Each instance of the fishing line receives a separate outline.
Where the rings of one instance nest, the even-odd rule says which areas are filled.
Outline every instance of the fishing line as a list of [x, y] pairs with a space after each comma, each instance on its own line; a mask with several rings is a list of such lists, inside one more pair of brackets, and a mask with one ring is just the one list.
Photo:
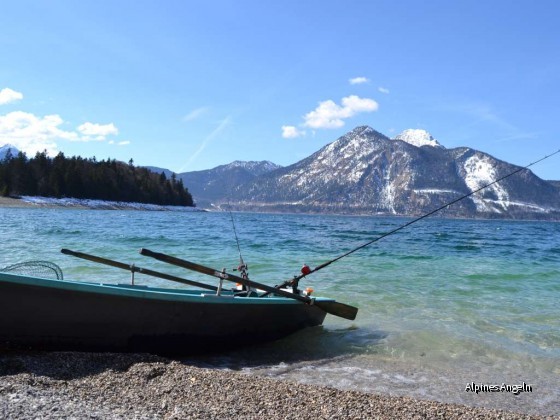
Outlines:
[[233, 229], [236, 242], [239, 255], [239, 265], [236, 270], [240, 272], [240, 276], [245, 279], [249, 279], [248, 268], [243, 259], [240, 247], [240, 243], [238, 237], [234, 220], [233, 215], [231, 210], [231, 206], [228, 201], [228, 210], [232, 224]]
[[424, 215], [406, 223], [405, 224], [386, 233], [347, 252], [339, 256], [316, 267], [308, 272], [295, 277], [294, 280], [296, 281], [325, 267], [347, 256], [401, 230], [440, 211], [493, 185], [520, 172], [557, 154], [560, 153], [560, 149], [548, 155], [547, 155], [540, 159], [516, 170], [489, 183], [438, 208], [435, 209]]
[[230, 216], [234, 233], [235, 238], [238, 250], [240, 261], [240, 262], [243, 266], [244, 264], [240, 247], [240, 242], [239, 244], [238, 236], [236, 231], [236, 227], [234, 222], [233, 215], [231, 211], [230, 207], [228, 204], [228, 209]]

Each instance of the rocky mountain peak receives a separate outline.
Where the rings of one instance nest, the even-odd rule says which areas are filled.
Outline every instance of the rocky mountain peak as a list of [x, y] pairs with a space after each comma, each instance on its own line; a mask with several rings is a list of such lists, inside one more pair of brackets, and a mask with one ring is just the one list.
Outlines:
[[371, 141], [380, 138], [387, 139], [387, 137], [370, 127], [366, 125], [363, 126], [359, 126], [349, 132], [333, 143], [351, 141], [356, 139], [361, 140]]
[[385, 141], [389, 141], [389, 138], [368, 126], [360, 126], [342, 136], [319, 151], [314, 158], [318, 160], [329, 159], [347, 159], [351, 157], [355, 159], [360, 159], [360, 157], [368, 154], [378, 147]]
[[434, 147], [443, 148], [443, 147], [430, 133], [425, 130], [421, 129], [407, 129], [402, 132], [395, 137], [394, 140], [400, 140], [410, 144], [417, 147], [428, 146]]

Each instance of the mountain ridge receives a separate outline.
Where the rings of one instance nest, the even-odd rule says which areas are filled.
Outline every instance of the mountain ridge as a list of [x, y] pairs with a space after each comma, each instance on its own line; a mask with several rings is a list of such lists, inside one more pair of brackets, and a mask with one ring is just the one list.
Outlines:
[[[320, 213], [367, 214], [399, 216], [418, 216], [444, 205], [520, 168], [480, 151], [466, 147], [447, 149], [441, 145], [426, 132], [417, 132], [422, 141], [418, 143], [398, 136], [392, 139], [368, 126], [359, 126], [307, 157], [291, 165], [269, 171], [238, 183], [231, 182], [228, 197], [211, 196], [212, 207], [226, 205], [239, 210]], [[459, 202], [442, 212], [443, 216], [469, 218], [560, 219], [560, 189], [557, 184], [542, 180], [527, 169], [522, 169], [515, 180], [507, 179]], [[195, 187], [183, 178], [185, 183], [193, 192]]]
[[234, 161], [233, 163], [218, 166], [212, 169], [188, 172], [177, 174], [177, 178], [182, 180], [184, 185], [188, 186], [189, 190], [195, 199], [197, 206], [208, 208], [213, 208], [215, 200], [221, 203], [233, 200], [233, 196], [236, 186], [249, 182], [255, 178], [282, 167], [269, 161]]

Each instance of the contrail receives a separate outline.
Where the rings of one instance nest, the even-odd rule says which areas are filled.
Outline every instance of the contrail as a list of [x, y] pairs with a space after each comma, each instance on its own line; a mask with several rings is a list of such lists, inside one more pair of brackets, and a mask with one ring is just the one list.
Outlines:
[[223, 119], [217, 127], [204, 139], [195, 152], [189, 159], [177, 172], [183, 172], [198, 156], [205, 148], [208, 144], [211, 141], [227, 127], [232, 121], [231, 115]]

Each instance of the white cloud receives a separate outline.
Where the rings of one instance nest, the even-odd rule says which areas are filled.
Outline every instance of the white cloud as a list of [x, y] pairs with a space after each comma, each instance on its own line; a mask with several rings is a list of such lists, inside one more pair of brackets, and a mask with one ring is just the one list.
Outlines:
[[369, 83], [369, 79], [365, 77], [357, 77], [349, 79], [349, 83], [352, 85], [360, 84]]
[[389, 89], [383, 87], [379, 87], [378, 90], [381, 93], [388, 94], [390, 93]]
[[116, 142], [113, 140], [109, 140], [107, 143], [111, 145], [123, 146], [131, 144], [131, 142], [129, 141], [124, 141]]
[[337, 104], [331, 100], [320, 102], [318, 107], [304, 116], [305, 121], [304, 126], [316, 129], [322, 128], [323, 129], [339, 128], [345, 125], [344, 120], [362, 112], [373, 112], [378, 110], [378, 103], [372, 99], [366, 98], [361, 98], [355, 95], [342, 98], [342, 106]]
[[77, 129], [83, 135], [78, 139], [81, 141], [104, 141], [108, 135], [117, 135], [118, 131], [117, 127], [113, 123], [107, 124], [100, 124], [88, 122], [80, 125]]
[[[59, 115], [55, 114], [43, 116], [37, 116], [33, 114], [22, 111], [15, 111], [4, 115], [0, 115], [0, 144], [10, 143], [20, 150], [31, 156], [46, 149], [50, 156], [58, 154], [57, 141], [61, 140], [72, 141], [104, 141], [108, 135], [118, 134], [118, 130], [113, 123], [104, 125], [88, 122], [81, 125], [75, 130], [65, 130], [61, 128], [65, 122]], [[127, 142], [120, 142], [124, 144]]]
[[366, 98], [361, 98], [355, 95], [351, 95], [342, 99], [343, 109], [346, 114], [350, 117], [358, 113], [363, 112], [373, 112], [378, 110], [378, 103], [372, 99]]
[[319, 106], [314, 110], [304, 116], [305, 122], [305, 126], [313, 128], [338, 128], [344, 125], [344, 121], [342, 120], [344, 112], [342, 107], [341, 107], [331, 100], [327, 100], [319, 103]]
[[207, 107], [200, 107], [198, 108], [193, 110], [182, 118], [182, 120], [186, 122], [195, 120], [199, 118], [203, 115], [208, 112], [209, 108]]
[[39, 117], [32, 114], [21, 111], [16, 111], [4, 115], [0, 115], [0, 137], [3, 143], [8, 143], [13, 145], [20, 150], [30, 155], [45, 150], [52, 155], [57, 153], [57, 149], [56, 140], [61, 139], [73, 141], [78, 140], [77, 133], [70, 131], [65, 131], [59, 128], [64, 122], [59, 115], [48, 115], [43, 117]]
[[9, 88], [5, 88], [1, 90], [0, 91], [0, 105], [8, 104], [8, 103], [23, 99], [23, 94], [19, 92], [13, 90]]
[[306, 132], [298, 129], [297, 127], [293, 126], [282, 126], [282, 137], [285, 138], [295, 138], [303, 136], [305, 136]]

